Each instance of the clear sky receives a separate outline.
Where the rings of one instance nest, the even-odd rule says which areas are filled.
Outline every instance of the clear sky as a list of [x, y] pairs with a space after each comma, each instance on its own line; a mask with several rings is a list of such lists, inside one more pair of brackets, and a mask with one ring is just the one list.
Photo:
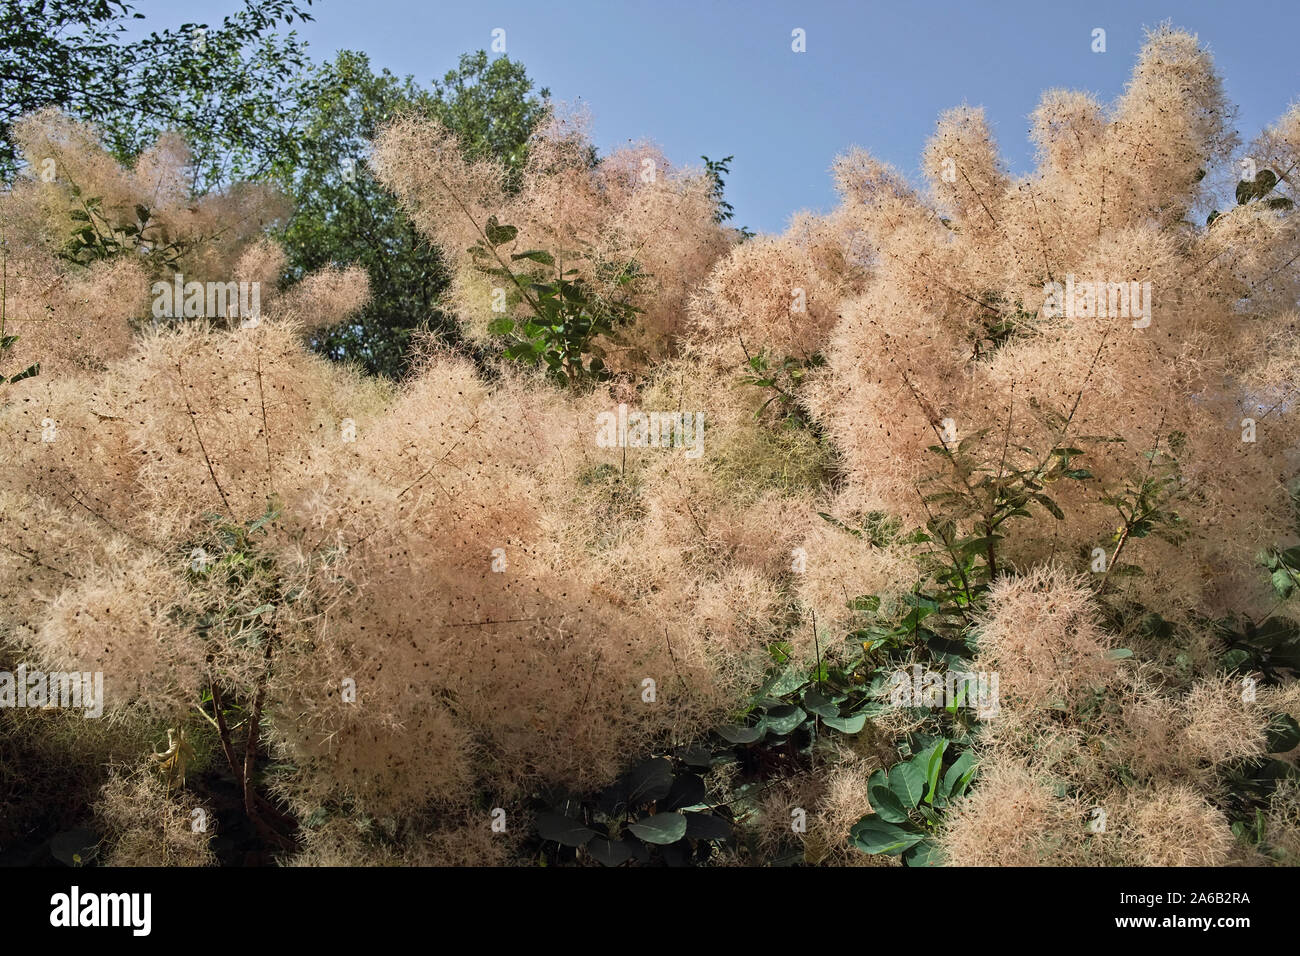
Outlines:
[[[596, 143], [603, 153], [629, 140], [651, 139], [678, 164], [735, 154], [726, 192], [737, 210], [735, 223], [761, 231], [781, 231], [792, 211], [830, 208], [835, 202], [828, 169], [836, 154], [858, 144], [915, 178], [920, 153], [940, 111], [963, 102], [984, 106], [1013, 172], [1030, 169], [1032, 152], [1026, 139], [1027, 119], [1042, 90], [1055, 87], [1086, 89], [1108, 102], [1121, 92], [1146, 28], [1168, 19], [1209, 43], [1230, 99], [1240, 107], [1238, 126], [1246, 139], [1279, 116], [1300, 93], [1300, 2], [1290, 0], [1238, 2], [1125, 0], [1006, 2], [882, 2], [723, 0], [568, 0], [546, 3], [535, 0], [316, 0], [314, 21], [299, 30], [319, 60], [345, 48], [367, 52], [373, 65], [426, 82], [452, 68], [461, 52], [491, 48], [493, 29], [505, 29], [506, 54], [525, 63], [530, 76], [559, 100], [585, 103], [593, 114]], [[237, 0], [135, 0], [149, 28], [217, 20], [240, 6]], [[1093, 29], [1106, 30], [1106, 53], [1092, 53]], [[791, 32], [805, 30], [807, 52], [793, 53]]]

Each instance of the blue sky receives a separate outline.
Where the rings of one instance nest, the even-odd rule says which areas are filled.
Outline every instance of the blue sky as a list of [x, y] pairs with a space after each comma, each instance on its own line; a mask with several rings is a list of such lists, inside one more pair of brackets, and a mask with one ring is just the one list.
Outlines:
[[[831, 208], [835, 201], [828, 170], [834, 156], [857, 144], [915, 177], [920, 153], [940, 111], [963, 102], [984, 106], [1013, 172], [1031, 168], [1026, 121], [1042, 90], [1054, 87], [1086, 89], [1108, 102], [1122, 90], [1146, 28], [1168, 19], [1209, 43], [1231, 100], [1240, 107], [1238, 126], [1246, 139], [1279, 116], [1300, 93], [1296, 40], [1300, 6], [1293, 0], [1254, 0], [1250, 3], [1095, 0], [1091, 2], [867, 2], [724, 0], [509, 2], [404, 0], [317, 0], [314, 21], [299, 30], [318, 59], [342, 49], [363, 50], [376, 66], [426, 82], [451, 68], [461, 52], [490, 48], [493, 28], [505, 29], [506, 51], [558, 100], [586, 103], [593, 115], [596, 143], [604, 153], [630, 140], [653, 139], [676, 164], [735, 154], [726, 188], [739, 224], [761, 231], [781, 231], [792, 211]], [[136, 0], [149, 28], [218, 20], [241, 5], [236, 0]], [[1106, 30], [1106, 53], [1092, 53], [1092, 30]], [[791, 30], [806, 31], [806, 53], [792, 52]]]

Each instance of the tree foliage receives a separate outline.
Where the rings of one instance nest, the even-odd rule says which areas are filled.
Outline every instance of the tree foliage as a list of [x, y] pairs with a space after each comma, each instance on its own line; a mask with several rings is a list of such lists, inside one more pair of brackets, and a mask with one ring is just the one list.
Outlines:
[[402, 113], [437, 118], [458, 131], [467, 156], [495, 158], [516, 174], [526, 159], [528, 139], [546, 111], [548, 90], [534, 91], [522, 65], [505, 57], [489, 60], [484, 52], [463, 55], [457, 67], [427, 89], [421, 89], [411, 77], [398, 78], [385, 69], [375, 74], [365, 54], [343, 51], [320, 71], [318, 93], [305, 115], [298, 149], [275, 169], [277, 178], [294, 200], [295, 213], [282, 234], [292, 278], [330, 263], [358, 262], [368, 270], [376, 293], [367, 307], [350, 322], [321, 333], [313, 344], [326, 357], [357, 362], [370, 373], [399, 378], [407, 369], [412, 332], [423, 327], [455, 338], [455, 325], [443, 311], [441, 298], [451, 279], [440, 252], [418, 233], [391, 193], [378, 184], [366, 160], [369, 144], [381, 126]]
[[5, 0], [0, 10], [0, 179], [11, 180], [19, 162], [10, 127], [19, 116], [49, 105], [96, 124], [104, 131], [107, 143], [118, 159], [131, 160], [166, 130], [182, 134], [194, 152], [192, 188], [201, 193], [236, 180], [256, 178], [267, 170], [275, 157], [294, 153], [297, 138], [297, 112], [312, 95], [305, 45], [294, 32], [277, 32], [297, 21], [310, 20], [310, 0], [247, 0], [244, 7], [216, 24], [188, 23], [130, 40], [135, 20], [145, 19], [125, 0]]

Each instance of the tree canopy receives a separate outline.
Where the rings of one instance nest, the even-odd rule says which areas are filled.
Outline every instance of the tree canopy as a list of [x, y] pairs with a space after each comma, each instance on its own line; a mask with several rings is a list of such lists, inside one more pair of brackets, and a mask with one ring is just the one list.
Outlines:
[[10, 127], [19, 116], [52, 105], [100, 127], [114, 155], [128, 162], [166, 130], [183, 134], [194, 153], [193, 189], [201, 193], [238, 179], [256, 178], [268, 169], [274, 157], [294, 153], [299, 113], [314, 95], [305, 44], [294, 31], [281, 32], [281, 28], [313, 18], [305, 9], [313, 0], [246, 0], [243, 8], [214, 25], [195, 21], [130, 40], [132, 23], [145, 17], [123, 0], [4, 0], [0, 5], [0, 179], [10, 181], [20, 165]]
[[451, 278], [439, 251], [416, 231], [391, 192], [378, 183], [366, 161], [369, 144], [381, 126], [398, 115], [408, 113], [437, 120], [458, 134], [467, 158], [497, 159], [516, 177], [526, 159], [528, 139], [546, 114], [549, 90], [535, 91], [523, 65], [504, 56], [490, 61], [485, 51], [462, 55], [457, 67], [424, 90], [410, 76], [399, 78], [386, 69], [376, 73], [364, 53], [344, 51], [319, 71], [317, 94], [305, 116], [297, 150], [276, 167], [276, 176], [293, 200], [296, 212], [282, 234], [292, 278], [330, 264], [360, 263], [370, 274], [375, 295], [364, 311], [342, 325], [318, 335], [313, 345], [330, 358], [355, 361], [371, 373], [397, 377], [405, 371], [412, 331], [423, 326], [454, 336], [454, 327], [438, 303]]

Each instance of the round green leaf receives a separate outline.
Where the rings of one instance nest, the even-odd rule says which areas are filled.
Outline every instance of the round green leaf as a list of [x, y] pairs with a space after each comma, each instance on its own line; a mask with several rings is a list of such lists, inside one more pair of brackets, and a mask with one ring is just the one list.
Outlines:
[[762, 722], [770, 732], [779, 735], [785, 735], [793, 732], [808, 716], [803, 709], [793, 705], [777, 706], [768, 711]]
[[536, 823], [539, 835], [545, 840], [554, 841], [568, 847], [581, 847], [598, 834], [586, 827], [579, 821], [561, 814], [545, 812], [538, 815]]
[[686, 772], [677, 775], [673, 781], [669, 794], [660, 803], [660, 810], [679, 810], [684, 808], [704, 804], [706, 797], [706, 788], [703, 778], [694, 773]]
[[849, 734], [855, 734], [861, 731], [865, 725], [867, 716], [864, 712], [846, 717], [834, 717], [824, 716], [823, 721], [825, 725], [841, 732]]
[[725, 819], [715, 814], [704, 812], [684, 812], [687, 823], [686, 836], [690, 838], [710, 841], [731, 839], [732, 834], [731, 826]]
[[698, 744], [681, 751], [678, 756], [688, 766], [700, 769], [707, 769], [711, 766], [712, 754], [708, 748]]
[[750, 744], [759, 740], [766, 734], [766, 728], [761, 724], [754, 727], [747, 727], [736, 725], [724, 725], [717, 728], [717, 733], [730, 743], [737, 744]]
[[618, 840], [612, 840], [604, 836], [597, 835], [588, 842], [585, 848], [590, 855], [604, 866], [617, 866], [633, 858], [633, 850], [630, 842], [625, 838]]
[[627, 796], [627, 805], [631, 807], [639, 806], [665, 798], [672, 788], [673, 774], [671, 761], [663, 757], [647, 760], [627, 774], [625, 785]]
[[645, 817], [628, 825], [628, 830], [647, 843], [662, 845], [673, 843], [685, 836], [687, 829], [687, 818], [680, 813], [674, 812], [664, 812]]
[[816, 687], [810, 687], [804, 694], [804, 706], [808, 712], [815, 714], [823, 718], [833, 718], [839, 716], [839, 708], [822, 694]]

